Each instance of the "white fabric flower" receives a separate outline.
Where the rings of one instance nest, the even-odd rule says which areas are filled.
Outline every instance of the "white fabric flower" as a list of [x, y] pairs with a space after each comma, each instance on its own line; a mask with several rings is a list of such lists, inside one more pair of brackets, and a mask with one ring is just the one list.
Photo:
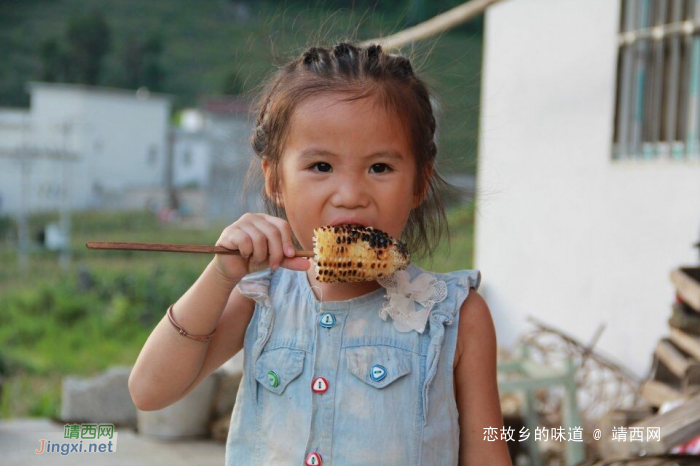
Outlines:
[[[420, 333], [424, 332], [428, 317], [433, 305], [444, 300], [447, 295], [447, 287], [444, 281], [436, 279], [434, 275], [424, 272], [417, 276], [411, 282], [409, 273], [405, 270], [400, 270], [390, 276], [377, 279], [378, 283], [387, 289], [388, 303], [384, 303], [379, 312], [379, 316], [386, 321], [387, 317], [391, 317], [398, 332], [408, 332], [414, 330]], [[420, 304], [423, 308], [416, 310], [415, 303]]]

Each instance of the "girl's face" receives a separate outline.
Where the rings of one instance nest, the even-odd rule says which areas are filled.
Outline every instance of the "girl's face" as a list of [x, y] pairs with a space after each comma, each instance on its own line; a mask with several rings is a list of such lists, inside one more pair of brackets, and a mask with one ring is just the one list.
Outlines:
[[[338, 223], [358, 223], [380, 229], [395, 238], [400, 237], [412, 209], [420, 204], [420, 199], [414, 193], [416, 164], [407, 139], [401, 129], [399, 120], [376, 104], [373, 97], [347, 102], [340, 101], [337, 97], [329, 94], [308, 99], [297, 107], [291, 118], [291, 126], [280, 165], [281, 179], [280, 203], [284, 206], [289, 223], [304, 250], [312, 250], [313, 228]], [[267, 178], [269, 166], [264, 160], [263, 167]]]

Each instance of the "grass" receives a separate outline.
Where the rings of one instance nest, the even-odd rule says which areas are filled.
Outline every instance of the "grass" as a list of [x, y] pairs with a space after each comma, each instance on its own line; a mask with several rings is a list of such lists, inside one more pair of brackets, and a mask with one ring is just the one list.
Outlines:
[[473, 268], [473, 241], [474, 208], [473, 204], [464, 205], [455, 207], [448, 210], [448, 222], [450, 233], [450, 238], [449, 242], [445, 240], [441, 242], [432, 261], [426, 260], [416, 262], [425, 269], [443, 273], [458, 270]]
[[[16, 253], [9, 243], [0, 246], [0, 256], [5, 258], [0, 273], [0, 374], [6, 376], [0, 406], [0, 417], [57, 416], [60, 410], [61, 377], [68, 375], [88, 376], [114, 365], [132, 365], [151, 331], [169, 304], [179, 298], [196, 279], [212, 258], [208, 255], [142, 253], [129, 251], [93, 251], [84, 249], [87, 240], [112, 240], [214, 244], [225, 225], [218, 225], [204, 231], [183, 230], [173, 226], [162, 226], [145, 211], [113, 214], [79, 213], [73, 219], [73, 238], [74, 258], [68, 271], [61, 271], [55, 255], [37, 252], [31, 256], [27, 273], [23, 275], [17, 266]], [[448, 209], [448, 219], [452, 235], [451, 248], [444, 241], [432, 261], [417, 261], [418, 266], [438, 272], [472, 268], [473, 205], [465, 205]], [[35, 216], [30, 219], [31, 228], [36, 228], [44, 222], [55, 220], [52, 216]]]

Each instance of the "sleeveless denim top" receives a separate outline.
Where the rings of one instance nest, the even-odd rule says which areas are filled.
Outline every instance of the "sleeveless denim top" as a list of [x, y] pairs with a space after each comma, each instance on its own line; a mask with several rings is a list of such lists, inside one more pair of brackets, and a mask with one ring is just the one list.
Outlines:
[[[447, 297], [433, 306], [423, 333], [396, 331], [391, 318], [383, 321], [378, 312], [387, 297], [384, 287], [352, 299], [340, 301], [317, 301], [305, 272], [279, 268], [273, 272], [270, 268], [246, 275], [237, 286], [240, 292], [257, 303], [244, 338], [244, 372], [233, 411], [226, 447], [226, 465], [373, 465], [457, 465], [459, 442], [458, 412], [453, 387], [453, 364], [457, 338], [459, 310], [471, 287], [478, 289], [481, 279], [480, 270], [460, 270], [444, 274], [430, 273], [446, 283]], [[411, 263], [406, 270], [412, 279], [425, 271]]]

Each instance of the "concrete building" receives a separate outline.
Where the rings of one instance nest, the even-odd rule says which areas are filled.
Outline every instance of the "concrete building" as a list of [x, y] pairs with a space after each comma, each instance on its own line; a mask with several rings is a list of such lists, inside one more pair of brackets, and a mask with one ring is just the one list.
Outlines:
[[[168, 144], [167, 138], [171, 107], [170, 96], [153, 94], [145, 90], [133, 91], [69, 84], [29, 83], [27, 89], [30, 94], [30, 110], [0, 109], [0, 214], [16, 213], [23, 201], [27, 213], [58, 208], [66, 195], [72, 209], [125, 207], [125, 192], [162, 190], [165, 182]], [[67, 163], [61, 154], [70, 156], [73, 160]]]
[[252, 133], [250, 106], [248, 102], [234, 96], [207, 96], [201, 98], [197, 109], [190, 109], [183, 112], [180, 125], [174, 132], [173, 178], [175, 187], [194, 204], [199, 205], [199, 213], [206, 216], [207, 221], [221, 221], [231, 223], [246, 212], [262, 212], [264, 208], [260, 196], [261, 180], [253, 180], [247, 192], [243, 192], [245, 178], [254, 155], [249, 140]]
[[588, 343], [600, 324], [608, 325], [596, 346], [641, 377], [649, 370], [655, 345], [667, 332], [675, 290], [668, 276], [674, 267], [698, 264], [698, 251], [692, 246], [700, 237], [700, 0], [650, 2], [646, 0], [509, 0], [495, 4], [486, 12], [475, 240], [475, 266], [484, 273], [481, 291], [491, 308], [501, 345], [511, 345], [521, 333], [532, 327], [524, 320], [529, 314]]

